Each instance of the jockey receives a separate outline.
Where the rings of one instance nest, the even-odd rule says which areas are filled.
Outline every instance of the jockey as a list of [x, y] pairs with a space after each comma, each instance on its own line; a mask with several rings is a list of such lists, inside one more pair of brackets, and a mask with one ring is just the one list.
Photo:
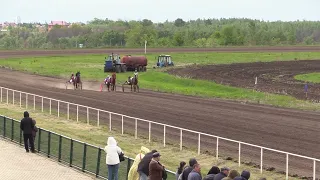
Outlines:
[[74, 73], [72, 73], [69, 81], [71, 84], [73, 82], [75, 77], [74, 78]]
[[130, 86], [133, 78], [134, 77], [128, 76], [128, 77], [128, 81], [127, 81]]
[[137, 69], [135, 69], [134, 76], [137, 76], [138, 79], [138, 74]]

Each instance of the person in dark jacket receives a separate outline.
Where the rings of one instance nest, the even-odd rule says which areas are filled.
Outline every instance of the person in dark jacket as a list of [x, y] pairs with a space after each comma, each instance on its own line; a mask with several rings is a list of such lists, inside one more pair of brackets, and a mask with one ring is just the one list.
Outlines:
[[27, 152], [29, 152], [29, 142], [31, 147], [31, 152], [35, 154], [34, 141], [32, 134], [34, 130], [34, 126], [35, 126], [33, 121], [32, 118], [29, 117], [29, 114], [26, 110], [24, 113], [24, 117], [21, 121], [20, 125], [20, 129], [23, 131], [24, 143], [26, 151]]
[[244, 180], [249, 180], [250, 176], [250, 172], [245, 170], [243, 172], [242, 170], [241, 176], [243, 179]]
[[216, 166], [212, 166], [212, 167], [209, 171], [207, 175], [207, 176], [204, 177], [203, 180], [214, 180], [215, 175], [219, 173], [220, 173], [220, 169]]
[[191, 158], [189, 161], [189, 167], [187, 167], [183, 170], [182, 175], [182, 180], [188, 180], [188, 176], [193, 169], [193, 166], [198, 163], [196, 159], [195, 158]]
[[223, 167], [222, 169], [221, 167], [221, 172], [217, 174], [214, 178], [214, 180], [221, 180], [226, 177], [228, 176], [230, 169], [227, 167]]
[[199, 165], [198, 163], [193, 166], [193, 170], [189, 173], [188, 178], [188, 180], [202, 180], [201, 171], [200, 163]]
[[152, 150], [152, 151], [146, 154], [145, 155], [142, 159], [138, 165], [138, 167], [137, 171], [139, 174], [139, 180], [147, 180], [149, 175], [149, 165], [153, 157], [153, 154], [157, 152], [157, 150]]

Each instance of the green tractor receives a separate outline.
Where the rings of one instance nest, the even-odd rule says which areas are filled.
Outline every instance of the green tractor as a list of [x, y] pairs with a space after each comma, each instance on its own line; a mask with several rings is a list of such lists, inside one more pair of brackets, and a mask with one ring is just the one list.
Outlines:
[[112, 53], [107, 59], [105, 56], [104, 72], [117, 72], [115, 73], [126, 72], [127, 70], [127, 68], [125, 63], [121, 63], [121, 59], [119, 55], [118, 54], [114, 54]]

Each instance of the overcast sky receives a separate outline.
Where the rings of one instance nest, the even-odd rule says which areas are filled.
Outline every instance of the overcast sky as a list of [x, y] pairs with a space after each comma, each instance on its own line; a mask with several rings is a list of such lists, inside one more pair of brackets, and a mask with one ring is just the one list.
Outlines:
[[320, 15], [319, 11], [320, 5], [320, 0], [0, 0], [0, 22], [9, 21], [11, 22], [16, 21], [19, 15], [22, 22], [49, 22], [52, 20], [64, 20], [70, 22], [86, 22], [95, 18], [108, 18], [114, 20], [120, 19], [125, 20], [133, 20], [150, 19], [155, 22], [168, 20], [170, 21], [179, 18], [186, 20], [201, 18], [217, 18], [242, 17], [273, 21], [280, 20], [284, 21], [303, 20], [320, 20]]

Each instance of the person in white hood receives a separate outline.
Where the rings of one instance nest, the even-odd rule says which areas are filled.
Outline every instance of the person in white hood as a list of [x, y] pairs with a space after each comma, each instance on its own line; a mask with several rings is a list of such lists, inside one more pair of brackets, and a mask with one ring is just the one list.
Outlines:
[[120, 163], [120, 161], [119, 157], [120, 153], [123, 153], [120, 147], [117, 146], [117, 143], [114, 137], [109, 137], [108, 139], [107, 146], [105, 146], [104, 150], [106, 153], [106, 162], [108, 169], [108, 180], [118, 180], [118, 171]]

